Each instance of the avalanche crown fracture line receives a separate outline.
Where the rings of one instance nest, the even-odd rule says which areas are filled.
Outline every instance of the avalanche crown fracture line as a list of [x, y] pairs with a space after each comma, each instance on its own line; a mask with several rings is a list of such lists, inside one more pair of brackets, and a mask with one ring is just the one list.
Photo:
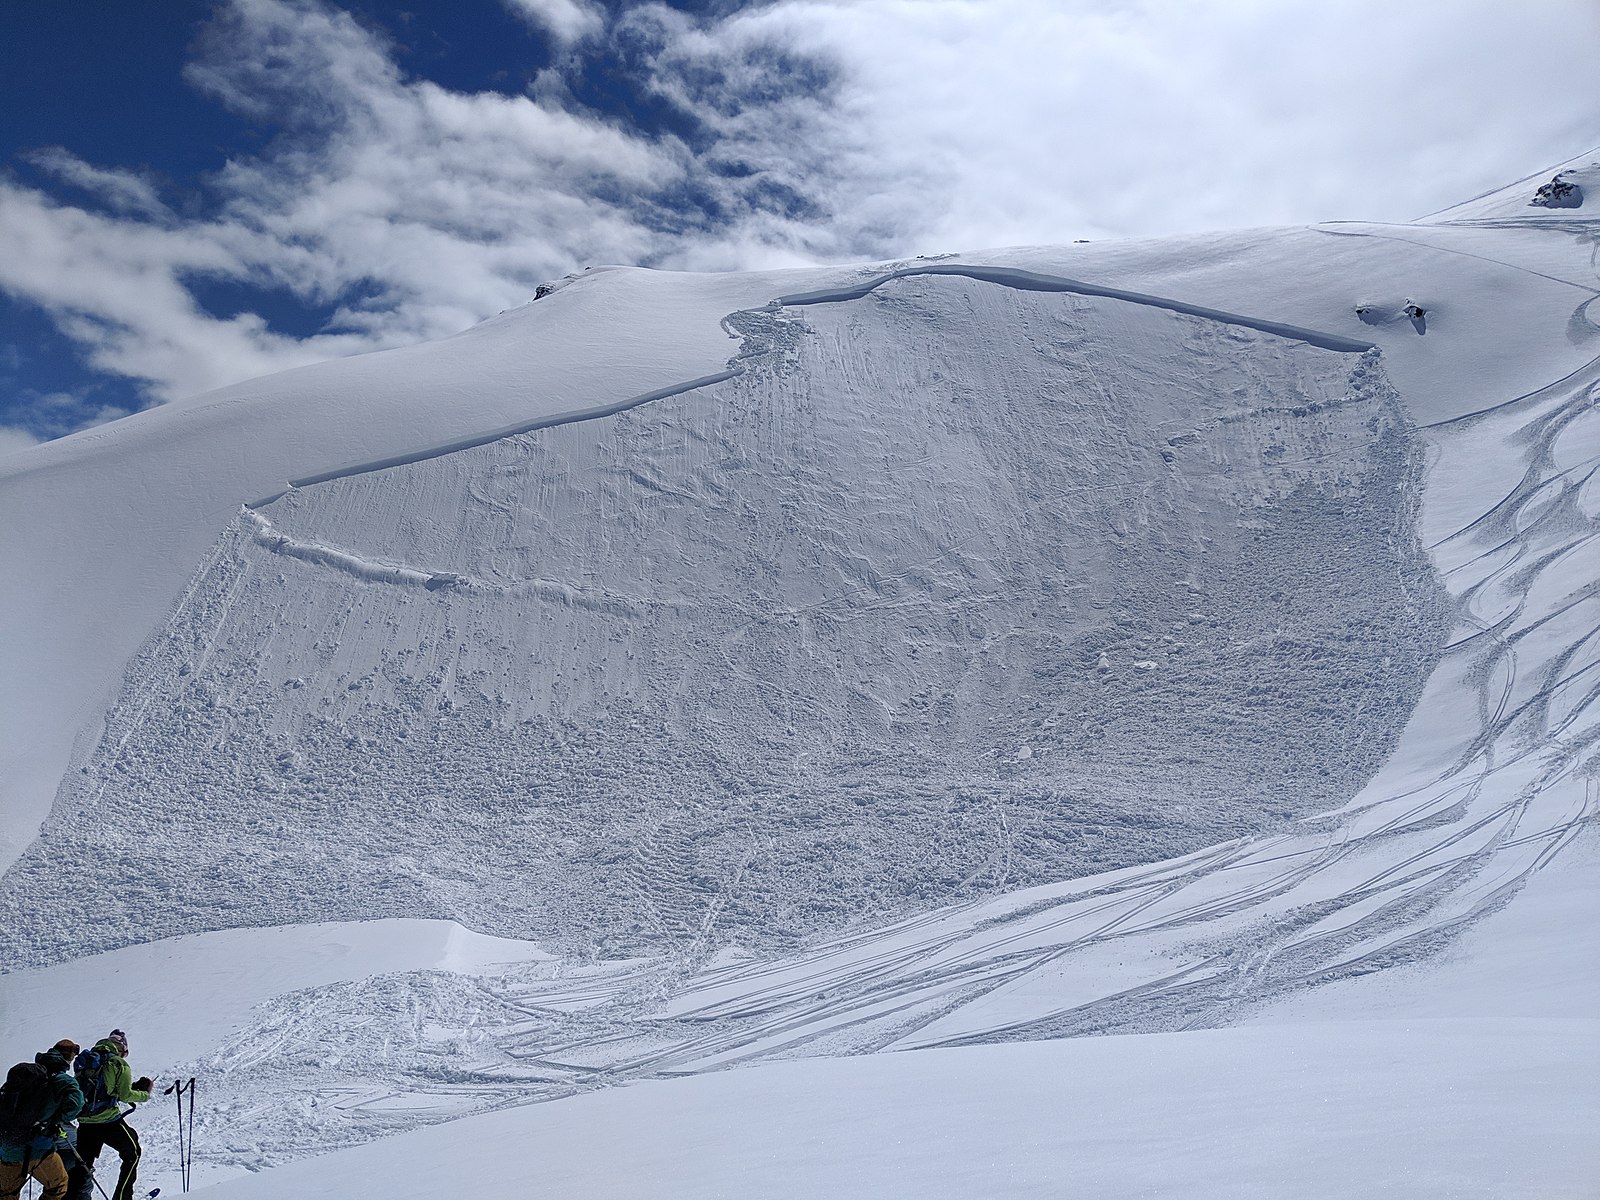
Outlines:
[[[891, 281], [922, 275], [956, 276], [1027, 291], [1073, 293], [1144, 305], [1248, 328], [1338, 353], [1361, 353], [1378, 348], [1375, 344], [1311, 329], [1192, 304], [1168, 298], [1014, 268], [945, 264], [907, 268], [879, 275], [853, 286], [779, 296], [768, 308], [847, 302], [863, 298]], [[742, 351], [726, 370], [594, 408], [545, 416], [445, 443], [290, 480], [286, 488], [246, 505], [252, 509], [262, 508], [279, 499], [290, 490], [414, 463], [481, 446], [522, 433], [611, 416], [633, 408], [727, 380], [742, 372]]]
[[324, 472], [288, 481], [287, 488], [245, 505], [251, 510], [266, 507], [292, 490], [341, 479], [417, 463], [482, 446], [524, 433], [612, 416], [648, 403], [728, 380], [740, 372], [736, 369], [729, 369], [609, 404], [572, 412], [554, 414], [518, 423], [481, 434], [368, 462], [347, 465]]
[[784, 296], [775, 301], [780, 305], [803, 305], [832, 303], [860, 299], [893, 280], [920, 275], [954, 275], [1028, 291], [1063, 292], [1102, 297], [1214, 320], [1304, 342], [1315, 347], [1341, 353], [1360, 353], [1376, 348], [1375, 344], [1293, 325], [1232, 313], [1149, 294], [1107, 287], [1065, 277], [1052, 276], [1016, 268], [954, 264], [941, 264], [907, 268], [882, 275], [853, 287], [821, 290]]

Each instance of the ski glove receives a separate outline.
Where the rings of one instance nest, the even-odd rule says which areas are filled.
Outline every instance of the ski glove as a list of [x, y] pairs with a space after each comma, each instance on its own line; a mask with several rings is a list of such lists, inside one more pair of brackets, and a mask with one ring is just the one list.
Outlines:
[[134, 1090], [149, 1092], [153, 1089], [153, 1081], [148, 1077], [142, 1077], [135, 1081], [132, 1086]]

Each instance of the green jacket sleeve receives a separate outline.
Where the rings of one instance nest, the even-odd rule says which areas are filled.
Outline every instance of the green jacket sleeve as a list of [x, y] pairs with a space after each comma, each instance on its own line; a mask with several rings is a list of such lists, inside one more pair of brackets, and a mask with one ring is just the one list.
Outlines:
[[119, 1102], [133, 1104], [142, 1104], [150, 1101], [150, 1092], [133, 1089], [131, 1085], [132, 1077], [131, 1068], [125, 1059], [119, 1056], [110, 1059], [107, 1063], [104, 1072], [104, 1077], [107, 1095]]

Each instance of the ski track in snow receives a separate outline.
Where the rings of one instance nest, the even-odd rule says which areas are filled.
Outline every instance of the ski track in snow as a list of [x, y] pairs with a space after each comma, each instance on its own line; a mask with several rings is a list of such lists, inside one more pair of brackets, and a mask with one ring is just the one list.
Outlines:
[[[212, 1081], [200, 1133], [224, 1161], [249, 1170], [427, 1122], [647, 1078], [706, 1071], [764, 1059], [1221, 1025], [1290, 992], [1425, 957], [1509, 897], [1599, 814], [1600, 589], [1592, 563], [1600, 508], [1600, 363], [1533, 394], [1426, 431], [1434, 453], [1424, 538], [1456, 606], [1457, 626], [1390, 765], [1345, 807], [1164, 861], [1001, 893], [1018, 871], [1015, 795], [976, 810], [993, 831], [981, 860], [961, 865], [989, 883], [959, 902], [825, 939], [798, 952], [718, 945], [717, 930], [765, 850], [759, 821], [665, 792], [647, 800], [634, 822], [604, 830], [627, 849], [614, 865], [648, 925], [689, 933], [674, 950], [620, 961], [540, 963], [482, 978], [438, 972], [385, 976], [294, 993], [267, 1004], [250, 1027], [184, 1070]], [[429, 605], [498, 596], [627, 617], [702, 611], [707, 597], [604, 587], [595, 579], [531, 571], [514, 554], [481, 571], [399, 562], [392, 546], [451, 544], [447, 528], [422, 539], [397, 510], [387, 546], [371, 553], [338, 545], [339, 512], [371, 501], [347, 490], [320, 507], [313, 492], [472, 450], [489, 456], [464, 486], [479, 514], [514, 525], [528, 501], [510, 482], [519, 462], [544, 453], [518, 430], [296, 481], [279, 501], [306, 533], [250, 509], [197, 576], [168, 629], [180, 652], [156, 639], [130, 684], [73, 811], [119, 856], [138, 849], [99, 809], [119, 774], [139, 773], [136, 736], [188, 681], [204, 679], [214, 704], [260, 663], [233, 658], [216, 634], [260, 599], [263, 564], [281, 560], [348, 581], [420, 590]], [[847, 588], [794, 597], [775, 614], [751, 595], [725, 597], [732, 631], [798, 622], [797, 647], [827, 645], [805, 622], [835, 612], [844, 623], [927, 603], [904, 586], [952, 595], [989, 571], [981, 533], [955, 524], [935, 556], [857, 566]], [[880, 275], [856, 288], [783, 298], [783, 306], [917, 303], [885, 286], [932, 274], [1130, 302], [1342, 352], [1364, 351], [1363, 343], [1023, 272], [938, 265]], [[707, 821], [728, 828], [724, 875], [703, 902], [684, 904], [695, 888], [661, 891], [651, 881], [677, 874]], [[702, 465], [674, 480], [638, 461], [626, 469], [631, 495], [730, 503], [731, 491]], [[1522, 449], [1497, 503], [1471, 510], [1464, 485], [1490, 447]], [[299, 677], [272, 686], [367, 704], [382, 678], [353, 687], [336, 670], [325, 684]], [[691, 447], [727, 432], [683, 416], [628, 432], [637, 440], [674, 436]], [[1216, 453], [1227, 412], [1197, 435], [1163, 428], [1162, 454]], [[316, 630], [329, 651], [366, 622], [358, 604]], [[759, 364], [795, 362], [782, 340], [714, 380], [727, 386]], [[465, 696], [458, 662], [440, 653], [429, 667], [446, 695]], [[1152, 511], [1147, 499], [1127, 517], [1112, 509], [1110, 538], [1125, 540]], [[718, 670], [759, 692], [773, 685], [727, 654]], [[1286, 404], [1286, 410], [1328, 421], [1340, 397]], [[915, 446], [883, 460], [885, 475], [924, 469]], [[607, 409], [612, 416], [707, 385], [700, 381]], [[631, 500], [601, 493], [600, 518], [618, 522]], [[1075, 386], [1105, 391], [1087, 352]], [[1139, 644], [1120, 649], [1115, 676], [1129, 680]], [[1108, 487], [1084, 463], [1080, 497]], [[433, 889], [411, 856], [401, 875]], [[303, 767], [290, 738], [284, 742], [290, 776]], [[723, 454], [748, 460], [751, 445], [722, 445]], [[1025, 736], [1049, 748], [1039, 723]], [[1021, 740], [1010, 726], [994, 742]]]

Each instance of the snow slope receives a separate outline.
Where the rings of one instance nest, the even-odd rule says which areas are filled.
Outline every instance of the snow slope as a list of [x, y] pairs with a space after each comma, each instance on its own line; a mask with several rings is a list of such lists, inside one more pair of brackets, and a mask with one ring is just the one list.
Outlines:
[[[223, 1176], [448, 1121], [315, 1164], [349, 1194], [420, 1195], [446, 1185], [447, 1149], [473, 1143], [497, 1181], [598, 1194], [823, 1195], [858, 1180], [873, 1195], [1581, 1195], [1594, 1178], [1596, 843], [1600, 333], [1593, 208], [1523, 211], [1530, 183], [1406, 226], [1334, 225], [740, 277], [594, 272], [449, 342], [280, 375], [10, 458], [0, 465], [8, 560], [3, 707], [7, 827], [50, 819], [50, 837], [15, 845], [3, 880], [7, 1046], [19, 1055], [52, 1028], [38, 997], [71, 986], [88, 998], [55, 1024], [117, 1024], [117, 995], [153, 1033], [164, 1071], [203, 1077], [205, 1171]], [[490, 970], [430, 947], [323, 970], [331, 919], [439, 931], [438, 917], [517, 939]], [[186, 1030], [181, 996], [237, 991]], [[306, 1163], [222, 1191], [304, 1186]], [[150, 1130], [152, 1170], [172, 1162], [165, 1134]]]
[[[1413, 528], [1418, 451], [1375, 355], [1157, 307], [942, 275], [896, 279], [863, 296], [808, 300], [800, 316], [744, 315], [742, 373], [629, 411], [305, 485], [248, 510], [214, 547], [179, 610], [133, 665], [97, 752], [57, 798], [54, 838], [27, 853], [0, 888], [13, 957], [42, 958], [225, 924], [400, 915], [450, 918], [578, 953], [790, 944], [840, 925], [1197, 847], [1347, 799], [1392, 747], [1448, 625]], [[181, 881], [182, 904], [149, 904], [150, 879]], [[99, 915], [87, 934], [70, 913], [86, 903]], [[1160, 785], [1175, 770], [1186, 780], [1181, 800]], [[493, 887], [473, 864], [496, 863]], [[107, 863], [108, 845], [137, 852]]]
[[[883, 275], [880, 268], [833, 269], [705, 278], [618, 270], [590, 272], [543, 300], [437, 344], [314, 366], [162, 408], [8, 457], [0, 465], [0, 511], [5, 514], [7, 571], [0, 576], [0, 612], [30, 635], [0, 643], [0, 673], [16, 683], [0, 696], [0, 769], [6, 813], [0, 856], [13, 860], [49, 807], [78, 740], [99, 738], [98, 717], [116, 693], [124, 666], [179, 596], [201, 557], [242, 505], [280, 491], [287, 481], [475, 439], [510, 426], [606, 409], [629, 399], [721, 373], [733, 349], [721, 318], [782, 294], [848, 286]], [[1386, 351], [1385, 367], [1420, 425], [1477, 410], [1535, 389], [1591, 360], [1600, 329], [1585, 307], [1595, 294], [1591, 246], [1542, 224], [1541, 209], [1529, 221], [1493, 233], [1450, 225], [1342, 225], [966, 255], [961, 260], [1027, 269], [1374, 342]], [[1398, 313], [1409, 297], [1430, 307], [1431, 327], [1420, 337]], [[1375, 324], [1353, 315], [1358, 302], [1375, 306]]]
[[866, 1058], [816, 1060], [592, 1093], [561, 1104], [498, 1113], [387, 1140], [221, 1186], [210, 1193], [228, 1200], [290, 1195], [367, 1195], [422, 1200], [488, 1181], [511, 1194], [739, 1200], [748, 1197], [869, 1196], [897, 1200], [1054, 1196], [1244, 1198], [1445, 1197], [1478, 1200], [1530, 1197], [1571, 1200], [1593, 1194], [1592, 1077], [1600, 1062], [1595, 1040], [1574, 1043], [1568, 1031], [1543, 1022], [1514, 1028], [1461, 1021], [1437, 1030], [1355, 1023], [1087, 1039]]

